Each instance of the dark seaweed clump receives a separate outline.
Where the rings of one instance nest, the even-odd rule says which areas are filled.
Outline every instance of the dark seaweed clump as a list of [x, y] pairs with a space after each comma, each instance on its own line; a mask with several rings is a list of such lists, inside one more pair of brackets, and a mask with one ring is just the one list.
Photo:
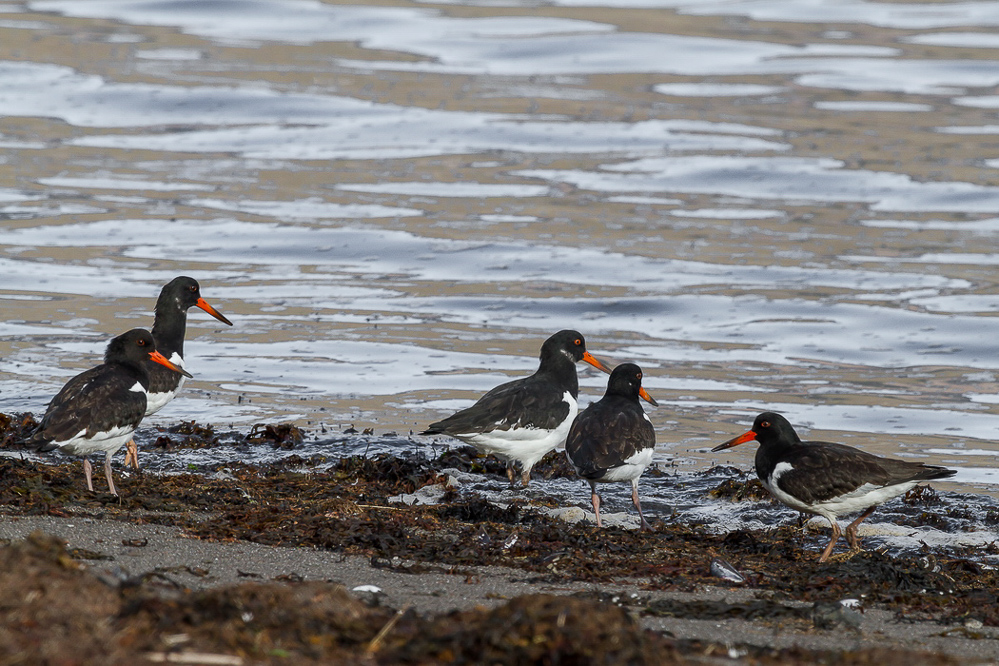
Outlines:
[[[0, 663], [102, 664], [119, 665], [140, 663], [309, 664], [658, 664], [714, 663], [728, 648], [713, 642], [674, 640], [643, 627], [629, 609], [591, 595], [562, 596], [541, 594], [519, 596], [494, 608], [452, 612], [426, 617], [408, 609], [396, 610], [360, 601], [337, 584], [317, 582], [255, 582], [197, 591], [162, 585], [153, 576], [111, 583], [92, 574], [69, 553], [60, 539], [36, 532], [23, 541], [0, 547], [0, 584], [7, 600], [0, 608]], [[948, 664], [957, 662], [941, 655], [878, 648], [848, 651], [750, 648], [744, 650], [755, 664], [871, 663]], [[729, 605], [719, 602], [656, 604], [649, 604], [646, 613], [720, 619], [728, 617], [762, 617], [790, 622], [805, 620], [815, 611], [792, 610], [775, 602]]]
[[[438, 505], [405, 507], [391, 498], [446, 481], [437, 470], [447, 467], [504, 474], [503, 466], [460, 448], [435, 461], [418, 454], [347, 456], [335, 461], [290, 456], [267, 466], [227, 464], [212, 474], [128, 475], [118, 481], [121, 498], [85, 491], [78, 463], [46, 464], [15, 458], [0, 458], [0, 506], [7, 515], [85, 516], [178, 526], [193, 537], [219, 541], [244, 540], [279, 546], [303, 546], [369, 557], [373, 566], [403, 567], [414, 573], [446, 566], [498, 565], [522, 570], [528, 580], [542, 582], [584, 581], [596, 584], [630, 580], [646, 590], [691, 591], [727, 583], [711, 575], [710, 561], [722, 557], [744, 575], [746, 587], [800, 603], [821, 604], [853, 596], [895, 611], [902, 622], [913, 618], [951, 624], [975, 620], [985, 626], [999, 626], [999, 573], [962, 553], [923, 552], [910, 557], [866, 551], [847, 560], [817, 564], [815, 550], [802, 548], [806, 539], [825, 540], [826, 534], [807, 536], [792, 526], [717, 534], [705, 527], [657, 520], [652, 533], [565, 523], [542, 515], [528, 494], [502, 508], [473, 493], [447, 491]], [[382, 663], [526, 663], [673, 663], [717, 649], [702, 643], [675, 641], [645, 631], [615, 605], [600, 600], [537, 596], [515, 599], [497, 609], [468, 611], [434, 619], [359, 605], [334, 586], [286, 583], [253, 584], [204, 592], [154, 589], [144, 584], [113, 589], [84, 575], [75, 562], [101, 554], [71, 553], [42, 537], [0, 549], [0, 588], [18, 603], [0, 609], [0, 663], [28, 653], [32, 662], [59, 661], [58, 653], [76, 655], [66, 663], [134, 663], [135, 655], [169, 651], [168, 636], [185, 636], [179, 648], [240, 654], [256, 662], [307, 663], [334, 660], [349, 664], [373, 658]], [[40, 594], [87, 600], [78, 607], [51, 609], [27, 592], [32, 570]], [[793, 650], [752, 653], [759, 662], [814, 662], [817, 653]], [[653, 616], [671, 612], [663, 606], [637, 602], [629, 610]], [[937, 510], [930, 495], [911, 498], [931, 513]], [[106, 661], [86, 658], [89, 648], [105, 650]], [[375, 631], [392, 622], [392, 630], [376, 641]], [[837, 663], [869, 663], [840, 654]], [[53, 622], [61, 629], [43, 635], [42, 628]], [[8, 431], [22, 422], [16, 417], [8, 422]], [[739, 498], [753, 495], [735, 486]], [[771, 605], [758, 612], [783, 612]]]

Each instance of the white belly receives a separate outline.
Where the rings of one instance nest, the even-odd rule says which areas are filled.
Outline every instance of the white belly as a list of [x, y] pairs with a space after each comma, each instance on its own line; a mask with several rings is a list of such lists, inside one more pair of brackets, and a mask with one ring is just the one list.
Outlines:
[[70, 439], [63, 442], [53, 442], [62, 452], [74, 455], [84, 456], [100, 452], [109, 453], [116, 452], [130, 440], [135, 430], [134, 426], [112, 428], [105, 432], [100, 432], [87, 439], [82, 432]]
[[788, 463], [778, 463], [768, 481], [764, 481], [763, 485], [780, 501], [786, 505], [797, 510], [822, 516], [832, 521], [838, 516], [852, 514], [887, 501], [906, 492], [916, 485], [919, 481], [914, 481], [882, 487], [871, 484], [865, 484], [853, 491], [815, 504], [808, 504], [781, 490], [777, 481], [782, 474], [793, 469]]
[[606, 473], [600, 478], [595, 480], [598, 482], [615, 482], [632, 481], [640, 477], [644, 471], [652, 461], [654, 450], [653, 448], [647, 448], [637, 453], [627, 460], [622, 465], [608, 469]]
[[456, 437], [474, 446], [483, 453], [492, 454], [504, 461], [515, 460], [528, 467], [532, 466], [549, 452], [563, 446], [572, 423], [578, 413], [578, 403], [567, 391], [563, 396], [569, 407], [569, 412], [565, 420], [552, 430], [526, 427], [517, 427], [506, 430], [496, 430], [491, 432], [456, 435]]
[[[147, 404], [144, 416], [149, 416], [157, 412], [174, 399], [183, 387], [186, 380], [184, 375], [177, 373], [179, 382], [174, 390], [154, 393], [152, 392], [147, 392]], [[184, 360], [178, 353], [174, 352], [169, 359], [174, 364], [183, 369], [185, 368]]]

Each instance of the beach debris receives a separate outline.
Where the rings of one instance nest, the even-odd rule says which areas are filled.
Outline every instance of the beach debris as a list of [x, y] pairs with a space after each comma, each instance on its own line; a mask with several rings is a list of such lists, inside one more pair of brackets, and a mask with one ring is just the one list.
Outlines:
[[716, 557], [711, 560], [710, 567], [710, 572], [712, 576], [737, 584], [744, 584], [746, 579], [733, 565], [721, 558]]
[[33, 448], [24, 441], [38, 428], [38, 423], [31, 413], [4, 414], [0, 412], [0, 448], [9, 448], [16, 449]]
[[461, 485], [454, 476], [446, 476], [440, 475], [427, 484], [419, 488], [414, 493], [404, 493], [387, 498], [389, 503], [401, 503], [408, 506], [417, 505], [439, 505], [447, 493], [456, 489]]
[[269, 444], [276, 449], [291, 450], [304, 441], [304, 432], [298, 427], [290, 423], [274, 424], [268, 424], [258, 423], [253, 426], [250, 432], [246, 437], [246, 441], [251, 444]]
[[571, 506], [567, 507], [562, 507], [544, 511], [548, 516], [567, 523], [574, 524], [585, 520], [587, 516], [587, 512], [580, 507]]
[[843, 628], [859, 631], [862, 623], [862, 615], [852, 607], [840, 601], [834, 602], [817, 602], [813, 605], [811, 613], [815, 628], [829, 630]]
[[687, 619], [710, 620], [728, 619], [757, 620], [807, 619], [810, 615], [811, 609], [805, 606], [790, 605], [767, 599], [756, 599], [732, 603], [719, 599], [690, 600], [671, 598], [661, 598], [650, 601], [641, 612], [646, 615]]
[[375, 585], [366, 584], [356, 586], [350, 590], [355, 597], [370, 606], [381, 606], [388, 595], [381, 588]]
[[153, 445], [156, 449], [174, 450], [180, 448], [192, 448], [197, 449], [210, 448], [220, 444], [220, 438], [212, 425], [200, 425], [194, 420], [187, 422], [182, 422], [166, 429], [167, 434], [161, 435], [156, 439]]

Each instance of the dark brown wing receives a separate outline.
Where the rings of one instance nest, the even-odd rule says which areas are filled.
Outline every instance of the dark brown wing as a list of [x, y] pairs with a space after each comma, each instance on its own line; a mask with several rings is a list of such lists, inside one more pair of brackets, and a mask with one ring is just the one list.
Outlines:
[[655, 429], [637, 402], [615, 396], [607, 396], [589, 407], [576, 417], [572, 425], [566, 441], [566, 453], [580, 475], [587, 479], [599, 479], [610, 469], [620, 466], [639, 452], [655, 446]]
[[497, 430], [509, 430], [516, 427], [529, 427], [543, 429], [554, 429], [568, 418], [570, 407], [565, 398], [565, 391], [550, 383], [532, 376], [500, 385], [482, 396], [474, 405], [430, 426], [423, 434], [470, 434], [490, 432]]
[[140, 423], [146, 407], [146, 397], [144, 392], [131, 390], [139, 381], [136, 373], [126, 372], [118, 365], [102, 365], [84, 372], [70, 380], [50, 402], [37, 430], [28, 441], [39, 446], [43, 451], [56, 448], [49, 443], [67, 441], [83, 432], [88, 436], [122, 426], [136, 426]]
[[785, 469], [780, 475], [777, 482], [780, 489], [803, 501], [810, 503], [825, 501], [848, 494], [865, 485], [884, 487], [910, 482], [937, 479], [955, 475], [955, 471], [940, 467], [880, 457], [846, 445], [822, 442], [803, 442], [781, 455], [781, 464], [790, 465], [790, 469]]

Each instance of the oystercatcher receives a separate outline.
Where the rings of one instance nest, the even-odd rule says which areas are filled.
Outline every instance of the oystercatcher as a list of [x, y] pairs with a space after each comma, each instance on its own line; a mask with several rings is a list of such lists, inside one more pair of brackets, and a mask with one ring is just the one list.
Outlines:
[[601, 527], [600, 506], [601, 500], [596, 488], [596, 483], [630, 481], [632, 486], [632, 501], [638, 512], [642, 529], [651, 529], [642, 514], [638, 493], [638, 479], [652, 460], [656, 440], [655, 429], [642, 407], [639, 398], [643, 398], [652, 404], [657, 405], [641, 385], [643, 374], [639, 366], [632, 363], [625, 363], [613, 368], [605, 395], [598, 401], [590, 405], [574, 419], [568, 434], [565, 447], [567, 456], [579, 475], [590, 484], [592, 503], [596, 517], [597, 527]]
[[111, 494], [117, 495], [110, 465], [112, 455], [128, 441], [144, 416], [149, 379], [146, 360], [168, 367], [172, 372], [190, 375], [156, 351], [154, 337], [144, 329], [133, 329], [111, 340], [106, 350], [104, 363], [72, 378], [50, 402], [38, 427], [26, 441], [42, 451], [50, 451], [57, 448], [68, 454], [84, 456], [84, 469], [88, 490], [93, 491], [92, 471], [88, 456], [99, 451], [106, 452], [105, 471]]
[[521, 463], [521, 479], [524, 486], [528, 486], [531, 469], [544, 455], [562, 445], [578, 409], [578, 379], [575, 364], [581, 360], [609, 374], [610, 369], [586, 351], [584, 338], [578, 331], [564, 330], [552, 335], [541, 347], [539, 369], [531, 376], [502, 384], [483, 395], [474, 405], [430, 426], [422, 435], [446, 434], [470, 444], [483, 453], [492, 454], [507, 462], [507, 473], [511, 485], [515, 485], [515, 462]]
[[819, 562], [827, 561], [841, 533], [837, 520], [838, 515], [864, 512], [845, 529], [845, 536], [854, 553], [860, 549], [856, 528], [880, 504], [909, 490], [920, 482], [953, 476], [957, 471], [942, 467], [881, 457], [842, 444], [801, 440], [787, 420], [777, 413], [765, 412], [756, 417], [751, 430], [712, 449], [717, 452], [752, 440], [760, 442], [755, 458], [756, 473], [763, 484], [781, 503], [798, 510], [822, 516], [828, 520], [832, 528], [832, 538], [820, 557]]
[[[184, 368], [183, 350], [188, 309], [195, 306], [205, 311], [219, 321], [230, 326], [231, 322], [214, 308], [201, 296], [199, 283], [191, 277], [179, 276], [165, 285], [162, 289], [156, 303], [152, 331], [156, 344], [156, 349], [178, 367]], [[145, 365], [149, 374], [149, 384], [145, 417], [154, 414], [175, 398], [185, 382], [184, 375], [171, 371], [154, 362], [146, 361]], [[138, 470], [137, 448], [133, 441], [128, 441], [125, 462]]]

